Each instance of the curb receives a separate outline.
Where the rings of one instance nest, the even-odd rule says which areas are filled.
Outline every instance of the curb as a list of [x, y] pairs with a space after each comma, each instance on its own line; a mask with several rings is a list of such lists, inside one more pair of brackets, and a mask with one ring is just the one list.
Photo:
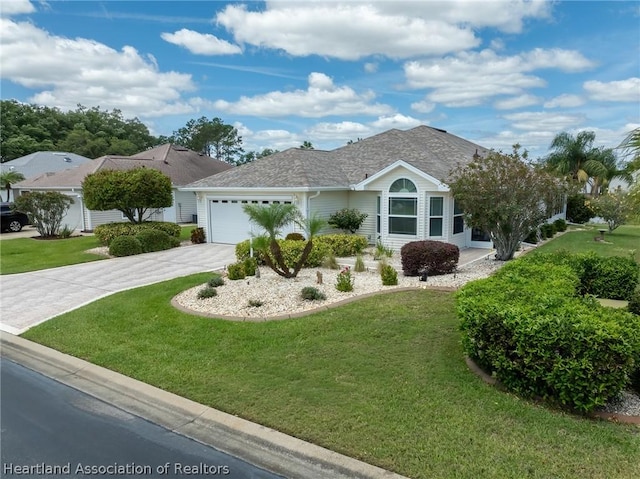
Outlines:
[[404, 479], [408, 478], [332, 451], [271, 429], [192, 401], [115, 372], [8, 333], [2, 333], [0, 340], [2, 356], [126, 411], [160, 425], [172, 431], [213, 447], [221, 451], [288, 478], [313, 479], [335, 478], [374, 479]]

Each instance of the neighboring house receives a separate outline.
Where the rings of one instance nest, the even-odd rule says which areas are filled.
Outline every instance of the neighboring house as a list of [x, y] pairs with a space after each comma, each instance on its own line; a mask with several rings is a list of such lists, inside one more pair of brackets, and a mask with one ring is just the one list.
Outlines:
[[198, 202], [198, 225], [204, 227], [208, 242], [238, 243], [256, 232], [242, 209], [243, 204], [251, 203], [264, 204], [279, 202], [296, 204], [306, 218], [315, 213], [325, 218], [343, 208], [355, 208], [369, 215], [358, 233], [366, 236], [372, 245], [379, 240], [385, 245], [396, 250], [410, 241], [426, 239], [450, 242], [462, 247], [492, 247], [486, 234], [466, 227], [445, 180], [456, 165], [469, 163], [477, 155], [484, 156], [488, 149], [436, 128], [420, 126], [406, 131], [394, 129], [331, 151], [308, 150], [295, 148], [264, 157], [253, 162], [195, 182], [179, 190], [197, 193]]
[[[22, 174], [26, 180], [47, 173], [57, 172], [78, 166], [93, 161], [83, 156], [71, 153], [52, 151], [40, 151], [0, 164], [0, 172], [14, 171]], [[0, 194], [6, 200], [6, 189], [1, 189]], [[13, 184], [10, 193], [10, 201], [13, 201]]]
[[178, 187], [232, 168], [230, 164], [220, 161], [177, 145], [166, 144], [131, 156], [105, 156], [71, 169], [55, 173], [49, 173], [17, 183], [14, 187], [18, 195], [30, 191], [58, 191], [71, 196], [75, 201], [62, 222], [73, 229], [90, 231], [99, 225], [106, 223], [128, 221], [119, 210], [101, 211], [88, 210], [82, 201], [82, 183], [87, 175], [103, 170], [128, 170], [143, 166], [156, 169], [167, 175], [172, 181], [173, 206], [155, 211], [150, 219], [179, 223], [189, 223], [194, 222], [197, 210], [196, 197], [193, 192], [179, 191]]

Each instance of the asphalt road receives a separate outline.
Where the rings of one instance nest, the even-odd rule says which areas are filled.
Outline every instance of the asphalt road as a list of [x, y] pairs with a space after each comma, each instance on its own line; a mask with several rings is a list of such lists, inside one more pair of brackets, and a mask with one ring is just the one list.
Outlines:
[[0, 422], [1, 464], [0, 477], [28, 477], [49, 478], [72, 477], [187, 477], [191, 478], [212, 477], [271, 479], [283, 477], [271, 473], [130, 414], [6, 359], [0, 359]]

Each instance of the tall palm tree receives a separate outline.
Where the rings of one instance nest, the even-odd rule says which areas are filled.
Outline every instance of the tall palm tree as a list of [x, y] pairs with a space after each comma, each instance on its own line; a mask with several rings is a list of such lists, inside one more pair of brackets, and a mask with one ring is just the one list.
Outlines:
[[624, 156], [630, 161], [627, 165], [627, 170], [631, 172], [640, 170], [640, 128], [636, 128], [629, 133], [617, 148], [621, 149]]
[[0, 172], [0, 188], [7, 188], [7, 202], [11, 201], [10, 200], [10, 192], [12, 184], [14, 184], [24, 180], [25, 179], [24, 175], [18, 172], [10, 170]]
[[601, 176], [606, 174], [606, 169], [599, 159], [600, 154], [598, 149], [593, 147], [593, 143], [595, 140], [595, 133], [590, 131], [584, 131], [579, 133], [574, 137], [567, 132], [563, 132], [556, 135], [551, 144], [549, 149], [553, 150], [545, 159], [546, 164], [558, 173], [569, 178], [573, 181], [584, 185], [590, 177], [597, 176]]
[[[313, 237], [317, 235], [324, 225], [324, 220], [314, 216], [303, 221], [297, 206], [290, 204], [273, 203], [267, 206], [252, 204], [243, 205], [243, 210], [249, 217], [251, 221], [265, 230], [266, 234], [265, 241], [259, 241], [255, 242], [257, 249], [270, 250], [272, 258], [267, 254], [264, 255], [265, 261], [269, 267], [279, 275], [288, 278], [296, 277], [311, 251], [313, 244]], [[296, 222], [304, 228], [307, 235], [307, 243], [299, 259], [292, 270], [287, 266], [280, 247], [277, 240], [283, 228], [292, 222]]]
[[633, 177], [630, 171], [625, 167], [621, 166], [612, 149], [599, 148], [594, 154], [594, 158], [602, 164], [605, 169], [603, 173], [592, 177], [591, 182], [591, 189], [590, 194], [594, 199], [606, 191], [609, 184], [614, 178], [619, 178], [625, 181], [630, 185], [633, 181]]

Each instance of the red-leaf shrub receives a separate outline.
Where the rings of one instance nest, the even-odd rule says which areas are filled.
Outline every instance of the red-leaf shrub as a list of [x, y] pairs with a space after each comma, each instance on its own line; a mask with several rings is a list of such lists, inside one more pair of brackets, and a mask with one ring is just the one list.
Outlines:
[[401, 259], [404, 276], [418, 276], [422, 270], [426, 270], [428, 275], [438, 275], [450, 273], [454, 271], [458, 263], [459, 257], [459, 249], [456, 245], [445, 242], [426, 240], [407, 243], [401, 249]]

